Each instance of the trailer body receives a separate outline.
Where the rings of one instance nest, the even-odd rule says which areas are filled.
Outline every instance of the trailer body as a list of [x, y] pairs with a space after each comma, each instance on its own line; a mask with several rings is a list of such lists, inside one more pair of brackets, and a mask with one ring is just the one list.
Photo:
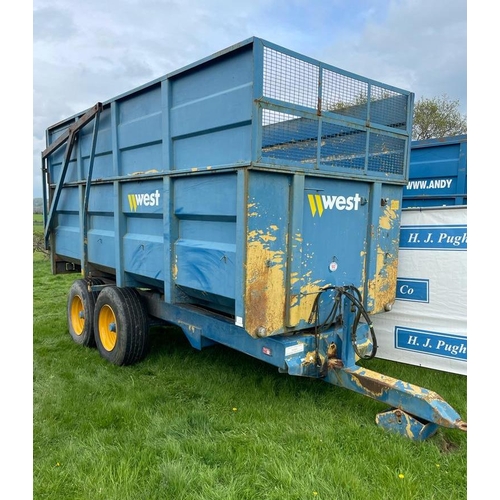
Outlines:
[[411, 142], [411, 148], [409, 172], [409, 181], [403, 191], [403, 208], [451, 206], [458, 205], [467, 205], [467, 134], [448, 137], [416, 141]]
[[[386, 402], [398, 413], [396, 426], [388, 415], [379, 418], [380, 424], [420, 440], [433, 433], [438, 425], [462, 426], [459, 416], [445, 417], [433, 407], [444, 403], [432, 393], [357, 367], [359, 357], [374, 357], [377, 345], [368, 316], [389, 310], [395, 298], [402, 194], [407, 179], [414, 94], [328, 65], [258, 38], [251, 38], [47, 128], [47, 149], [43, 152], [45, 240], [51, 252], [53, 273], [79, 271], [89, 288], [86, 294], [80, 280], [68, 298], [68, 320], [71, 335], [78, 341], [92, 331], [102, 356], [120, 365], [140, 361], [146, 352], [148, 317], [178, 325], [197, 349], [219, 342], [265, 361], [292, 375], [317, 377]], [[408, 414], [402, 422], [400, 413], [409, 400], [417, 403]]]

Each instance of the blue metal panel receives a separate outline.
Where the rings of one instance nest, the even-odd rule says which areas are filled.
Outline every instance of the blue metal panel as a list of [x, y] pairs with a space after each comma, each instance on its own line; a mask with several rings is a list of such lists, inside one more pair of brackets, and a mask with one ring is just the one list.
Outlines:
[[249, 126], [245, 125], [230, 129], [215, 130], [207, 134], [177, 139], [173, 141], [173, 160], [172, 168], [180, 170], [190, 168], [196, 169], [202, 167], [223, 166], [240, 163], [249, 163], [251, 142], [250, 130]]
[[411, 142], [409, 181], [403, 192], [403, 207], [425, 207], [467, 204], [467, 135], [460, 135], [446, 138], [415, 141]]
[[174, 74], [170, 77], [172, 85], [172, 108], [203, 100], [209, 96], [214, 96], [246, 85], [253, 82], [253, 59], [252, 46], [248, 45], [229, 53], [222, 57], [211, 58], [208, 64], [201, 61], [192, 71], [185, 71]]
[[[120, 99], [119, 102], [119, 117], [118, 115], [119, 124], [122, 125], [129, 123], [134, 123], [148, 117], [157, 115], [161, 110], [161, 88], [159, 84], [155, 84], [149, 86], [145, 91], [138, 92], [126, 99]], [[156, 133], [156, 129], [151, 128], [151, 131]]]
[[236, 186], [237, 177], [234, 172], [216, 175], [189, 176], [177, 178], [174, 183], [174, 204], [173, 208], [178, 235], [174, 243], [174, 282], [183, 289], [184, 293], [205, 304], [212, 301], [226, 310], [234, 311], [234, 304], [236, 285], [236, 199], [237, 195]]
[[112, 184], [107, 183], [103, 184], [94, 185], [90, 191], [88, 210], [89, 213], [98, 213], [110, 215], [113, 213], [113, 191]]
[[159, 111], [158, 113], [144, 117], [135, 121], [119, 125], [118, 132], [119, 144], [121, 150], [134, 147], [147, 145], [153, 143], [161, 143], [161, 114]]
[[290, 176], [277, 173], [252, 170], [248, 172], [246, 190], [247, 188], [246, 208], [247, 232], [245, 240], [244, 295], [245, 308], [243, 320], [243, 324], [248, 333], [253, 336], [273, 335], [283, 333], [287, 300], [286, 288], [288, 269], [288, 249]]
[[[92, 178], [102, 179], [110, 176], [112, 171], [113, 159], [112, 151], [108, 151], [110, 152], [95, 157], [94, 160]], [[83, 171], [80, 177], [82, 180], [87, 178], [89, 168], [90, 160], [88, 157], [82, 160], [83, 166]], [[89, 194], [92, 194], [93, 189], [91, 189]]]
[[151, 173], [160, 171], [162, 168], [162, 146], [160, 141], [159, 143], [143, 145], [139, 148], [130, 149], [121, 151], [120, 156], [121, 175], [136, 175], [142, 173]]
[[251, 159], [251, 135], [253, 68], [251, 47], [247, 47], [197, 68], [196, 72], [192, 71], [177, 75], [171, 80], [171, 91], [169, 120], [172, 143], [172, 168], [177, 169], [195, 168], [220, 165], [226, 165], [245, 162], [249, 163]]
[[89, 262], [95, 264], [112, 269], [116, 268], [115, 261], [115, 235], [114, 230], [98, 229], [88, 230], [88, 256]]

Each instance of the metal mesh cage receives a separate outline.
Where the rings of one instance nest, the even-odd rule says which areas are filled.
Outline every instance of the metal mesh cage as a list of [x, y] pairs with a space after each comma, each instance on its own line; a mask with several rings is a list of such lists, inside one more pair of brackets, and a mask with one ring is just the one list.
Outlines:
[[409, 96], [393, 89], [321, 64], [302, 59], [269, 47], [264, 47], [262, 118], [262, 160], [275, 163], [308, 165], [312, 168], [327, 170], [390, 174], [401, 177], [405, 172], [405, 148], [409, 137], [400, 135], [400, 130], [407, 131]]
[[262, 148], [263, 156], [279, 160], [303, 163], [316, 163], [318, 141], [317, 136], [318, 128], [318, 124], [317, 120], [304, 118], [290, 114], [275, 111], [267, 109], [263, 109], [263, 127]]
[[323, 72], [322, 91], [322, 111], [329, 111], [356, 118], [363, 120], [367, 119], [368, 83], [325, 69]]
[[307, 62], [275, 50], [265, 47], [264, 52], [264, 96], [296, 105], [316, 109], [318, 102], [318, 93], [319, 67]]
[[401, 175], [403, 172], [405, 149], [405, 140], [381, 134], [377, 134], [372, 132], [370, 136], [368, 156], [368, 171], [375, 172], [381, 172], [391, 174]]

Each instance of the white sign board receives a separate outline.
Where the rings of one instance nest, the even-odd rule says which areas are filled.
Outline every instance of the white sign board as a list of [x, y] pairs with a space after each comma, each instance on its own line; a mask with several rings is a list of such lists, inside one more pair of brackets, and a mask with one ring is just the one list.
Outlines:
[[390, 312], [373, 315], [372, 319], [378, 343], [377, 357], [458, 374], [467, 374], [467, 206], [450, 206], [430, 208], [404, 209], [402, 213], [396, 300]]

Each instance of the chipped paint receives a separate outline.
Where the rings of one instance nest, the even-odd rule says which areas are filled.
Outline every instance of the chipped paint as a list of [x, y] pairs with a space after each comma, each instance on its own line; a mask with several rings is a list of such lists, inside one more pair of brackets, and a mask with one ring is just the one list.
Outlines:
[[[320, 283], [321, 285], [322, 280], [317, 280], [310, 283], [305, 283], [300, 287], [300, 291], [298, 295], [292, 295], [290, 299], [289, 324], [291, 326], [296, 326], [302, 321], [308, 323], [317, 294], [321, 289]], [[304, 278], [299, 278], [300, 281], [304, 281]]]
[[[383, 213], [379, 218], [379, 243], [376, 248], [375, 267], [375, 275], [372, 279], [368, 281], [368, 297], [371, 308], [371, 312], [374, 314], [388, 310], [395, 301], [398, 265], [398, 257], [397, 252], [399, 245], [398, 238], [393, 238], [387, 241], [381, 241], [381, 232], [386, 233], [388, 237], [394, 232], [399, 222], [400, 212], [393, 207], [399, 207], [399, 203], [392, 203], [391, 201], [390, 206], [386, 205]], [[385, 243], [384, 248], [382, 248], [381, 243]]]
[[324, 355], [320, 355], [322, 354], [315, 352], [317, 351], [311, 351], [307, 352], [303, 360], [302, 361], [302, 366], [311, 365], [315, 365], [317, 361], [317, 356], [319, 356], [320, 364], [323, 364], [325, 359]]
[[395, 206], [392, 202], [391, 204], [384, 207], [384, 213], [379, 219], [379, 227], [383, 229], [389, 230], [394, 227], [394, 223], [399, 220], [399, 212], [391, 207]]
[[178, 323], [185, 328], [191, 333], [197, 333], [200, 329], [198, 326], [182, 321], [179, 320]]
[[248, 203], [247, 206], [247, 213], [248, 217], [258, 217], [259, 215], [260, 214], [256, 211], [250, 211], [258, 205], [255, 203]]
[[391, 305], [395, 301], [398, 264], [398, 258], [391, 254], [385, 252], [378, 247], [376, 261], [376, 274], [375, 279], [370, 281], [369, 288], [373, 291], [374, 305], [374, 313], [385, 311], [387, 306]]
[[[265, 238], [258, 234], [257, 239], [252, 240], [256, 235], [252, 233], [248, 235], [247, 245], [245, 301], [245, 328], [252, 337], [273, 335], [282, 331], [284, 322], [286, 297], [285, 284], [284, 253], [271, 250]], [[265, 332], [257, 334], [260, 327], [265, 327]]]
[[[287, 323], [289, 327], [295, 327], [301, 322], [309, 323], [310, 315], [316, 298], [318, 293], [325, 284], [323, 279], [312, 280], [311, 278], [314, 271], [302, 269], [299, 276], [299, 272], [292, 272], [289, 278], [290, 286], [293, 286], [296, 293], [291, 294], [289, 298], [289, 309]], [[293, 246], [299, 247], [300, 253], [303, 253], [303, 238], [301, 233], [297, 232], [293, 238]], [[302, 268], [306, 265], [307, 261], [314, 259], [314, 254], [305, 253], [302, 258]], [[295, 288], [298, 283], [299, 289]]]
[[[361, 279], [360, 283], [362, 284], [366, 283], [367, 275], [367, 255], [368, 255], [366, 250], [362, 250], [360, 253], [361, 271]], [[367, 246], [367, 242], [365, 238], [363, 245], [364, 248], [368, 247]], [[368, 297], [368, 302], [370, 301], [370, 297]], [[361, 290], [361, 291], [363, 295], [363, 290]]]
[[174, 281], [177, 279], [178, 271], [177, 260], [177, 256], [175, 256], [175, 260], [172, 264], [172, 277]]
[[[271, 250], [270, 243], [277, 241], [277, 236], [272, 232], [277, 232], [280, 228], [275, 224], [271, 224], [268, 231], [258, 229], [248, 232], [247, 239], [246, 275], [245, 300], [245, 329], [254, 337], [268, 336], [282, 332], [284, 323], [286, 298], [285, 280], [286, 272], [286, 256], [284, 250]], [[249, 211], [255, 207], [255, 203], [248, 203]]]
[[160, 172], [156, 169], [149, 169], [151, 170], [142, 171], [138, 171], [130, 173], [129, 175], [132, 176], [144, 175], [157, 173]]
[[361, 390], [361, 392], [378, 399], [386, 392], [393, 389], [417, 396], [420, 399], [430, 402], [437, 400], [443, 400], [440, 396], [434, 392], [416, 385], [402, 381], [386, 375], [363, 368], [360, 368], [351, 372], [352, 380]]

